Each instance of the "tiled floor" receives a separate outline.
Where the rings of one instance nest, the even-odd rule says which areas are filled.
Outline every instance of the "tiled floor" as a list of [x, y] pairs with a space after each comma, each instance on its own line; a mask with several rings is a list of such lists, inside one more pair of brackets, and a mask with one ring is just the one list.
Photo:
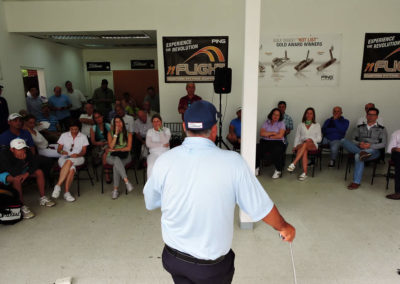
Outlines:
[[[172, 283], [170, 276], [163, 270], [160, 257], [163, 246], [160, 229], [160, 210], [146, 212], [142, 192], [143, 184], [137, 185], [134, 192], [128, 195], [122, 194], [118, 200], [111, 200], [110, 194], [111, 186], [107, 185], [106, 194], [100, 194], [100, 182], [93, 187], [85, 181], [81, 189], [81, 196], [73, 203], [66, 203], [60, 198], [54, 208], [39, 208], [36, 190], [26, 190], [26, 201], [37, 216], [30, 220], [25, 220], [13, 226], [0, 226], [0, 284], [28, 283], [49, 284], [62, 277], [72, 276], [75, 283], [83, 284], [104, 283]], [[303, 182], [295, 180], [299, 170], [292, 174], [285, 173], [284, 177], [275, 181], [270, 178], [273, 172], [271, 167], [265, 169], [259, 178], [285, 218], [297, 228], [297, 237], [293, 244], [293, 250], [298, 282], [303, 284], [338, 283], [360, 284], [373, 283], [400, 283], [400, 276], [396, 273], [400, 265], [400, 202], [385, 199], [385, 178], [377, 177], [373, 186], [369, 185], [371, 168], [366, 168], [362, 187], [354, 191], [347, 190], [344, 179], [344, 165], [340, 170], [327, 168], [325, 164], [322, 171], [316, 170], [316, 176]], [[293, 283], [293, 276], [289, 245], [281, 241], [275, 231], [261, 222], [257, 223], [252, 231], [240, 230], [236, 221], [233, 248], [236, 254], [236, 270], [233, 283]], [[384, 173], [386, 166], [380, 164], [378, 172]], [[389, 192], [394, 191], [392, 179]]]

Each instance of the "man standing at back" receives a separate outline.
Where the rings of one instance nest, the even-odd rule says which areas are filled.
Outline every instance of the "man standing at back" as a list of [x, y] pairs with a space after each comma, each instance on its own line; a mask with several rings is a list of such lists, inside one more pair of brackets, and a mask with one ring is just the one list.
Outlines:
[[146, 184], [144, 190], [146, 209], [151, 210], [161, 207], [162, 215], [161, 222], [163, 239], [165, 243], [162, 259], [164, 267], [172, 276], [175, 283], [231, 283], [234, 272], [234, 252], [230, 249], [233, 236], [234, 213], [236, 204], [256, 222], [262, 220], [279, 231], [285, 240], [291, 242], [295, 236], [295, 229], [285, 221], [244, 160], [238, 153], [219, 149], [215, 144], [217, 133], [216, 118], [217, 112], [214, 106], [205, 100], [194, 103], [185, 113], [185, 119], [184, 126], [187, 136], [182, 145], [171, 150], [160, 156], [154, 165], [153, 172]]
[[51, 109], [58, 120], [60, 125], [61, 126], [63, 131], [67, 131], [69, 127], [68, 123], [68, 119], [70, 118], [70, 109], [72, 105], [68, 96], [63, 94], [62, 95], [62, 91], [61, 87], [57, 86], [55, 87], [54, 88], [54, 95], [50, 97], [48, 102], [49, 104], [50, 109]]
[[82, 112], [82, 107], [83, 103], [86, 103], [86, 99], [80, 90], [76, 89], [73, 88], [72, 83], [71, 81], [66, 81], [65, 85], [67, 92], [67, 96], [69, 97], [71, 104], [72, 105], [70, 110], [72, 119], [73, 118], [79, 118]]
[[184, 119], [184, 114], [187, 109], [190, 108], [191, 104], [192, 104], [197, 101], [202, 100], [202, 98], [201, 97], [196, 95], [195, 92], [196, 88], [194, 83], [187, 83], [186, 87], [187, 95], [180, 98], [178, 109], [179, 114], [181, 114], [182, 118], [183, 121]]
[[104, 78], [101, 83], [101, 87], [98, 88], [94, 91], [93, 98], [96, 110], [103, 114], [104, 117], [108, 117], [109, 112], [112, 110], [112, 105], [114, 102], [114, 94], [112, 90], [108, 88], [108, 81]]

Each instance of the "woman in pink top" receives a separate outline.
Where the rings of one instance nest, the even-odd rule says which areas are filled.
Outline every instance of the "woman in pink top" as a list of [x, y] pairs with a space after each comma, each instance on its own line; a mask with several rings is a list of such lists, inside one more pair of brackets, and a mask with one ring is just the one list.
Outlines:
[[296, 157], [294, 161], [289, 165], [288, 170], [289, 172], [293, 172], [298, 161], [302, 159], [303, 172], [298, 178], [301, 182], [307, 178], [308, 152], [311, 151], [317, 150], [318, 144], [322, 140], [321, 129], [320, 124], [315, 122], [315, 111], [312, 107], [308, 107], [305, 111], [303, 115], [302, 122], [297, 128], [294, 144], [293, 152], [296, 152]]
[[260, 144], [260, 158], [265, 159], [266, 154], [269, 153], [271, 157], [272, 162], [275, 167], [275, 171], [272, 177], [274, 179], [279, 178], [282, 173], [283, 161], [284, 155], [283, 155], [286, 148], [284, 143], [285, 125], [283, 121], [283, 116], [278, 108], [274, 108], [269, 114], [267, 119], [263, 125], [260, 131], [260, 137], [261, 135]]

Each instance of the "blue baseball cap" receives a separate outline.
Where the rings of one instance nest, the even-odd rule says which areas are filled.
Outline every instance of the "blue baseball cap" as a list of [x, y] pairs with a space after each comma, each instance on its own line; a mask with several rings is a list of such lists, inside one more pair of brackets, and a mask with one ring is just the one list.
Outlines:
[[185, 125], [187, 130], [207, 130], [211, 128], [217, 121], [217, 111], [214, 105], [209, 102], [204, 100], [194, 102], [185, 112], [184, 115], [184, 119]]

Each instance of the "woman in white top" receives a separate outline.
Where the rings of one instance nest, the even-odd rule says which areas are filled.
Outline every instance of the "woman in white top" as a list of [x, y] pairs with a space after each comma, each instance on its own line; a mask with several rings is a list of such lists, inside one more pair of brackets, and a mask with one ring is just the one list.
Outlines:
[[36, 117], [33, 115], [27, 115], [24, 119], [24, 129], [28, 130], [29, 131], [31, 135], [35, 145], [38, 150], [39, 155], [51, 158], [58, 158], [61, 156], [60, 155], [57, 151], [57, 144], [53, 144], [49, 145], [48, 141], [46, 139], [36, 128]]
[[298, 178], [301, 182], [307, 178], [308, 155], [308, 151], [313, 151], [318, 149], [318, 143], [322, 140], [321, 129], [320, 124], [315, 122], [315, 111], [311, 106], [305, 110], [302, 120], [302, 123], [298, 125], [295, 138], [293, 152], [296, 152], [296, 157], [294, 161], [289, 165], [288, 170], [289, 172], [293, 172], [298, 161], [302, 159], [303, 172]]
[[162, 127], [162, 120], [160, 114], [154, 114], [152, 117], [152, 122], [153, 128], [148, 130], [146, 136], [146, 145], [149, 149], [150, 153], [147, 159], [147, 178], [149, 178], [152, 172], [152, 169], [156, 160], [160, 155], [169, 150], [169, 141], [171, 137], [171, 133], [169, 129], [165, 127]]
[[58, 161], [58, 165], [59, 165], [61, 169], [59, 178], [57, 183], [54, 188], [52, 195], [53, 198], [58, 198], [60, 194], [61, 190], [61, 186], [65, 181], [65, 190], [64, 199], [70, 203], [76, 199], [70, 194], [69, 189], [73, 181], [76, 169], [75, 167], [83, 164], [85, 160], [84, 157], [85, 156], [87, 147], [89, 143], [86, 135], [82, 134], [80, 130], [81, 125], [79, 121], [75, 119], [70, 122], [69, 127], [70, 131], [63, 133], [60, 137], [58, 141], [58, 152], [61, 156]]

